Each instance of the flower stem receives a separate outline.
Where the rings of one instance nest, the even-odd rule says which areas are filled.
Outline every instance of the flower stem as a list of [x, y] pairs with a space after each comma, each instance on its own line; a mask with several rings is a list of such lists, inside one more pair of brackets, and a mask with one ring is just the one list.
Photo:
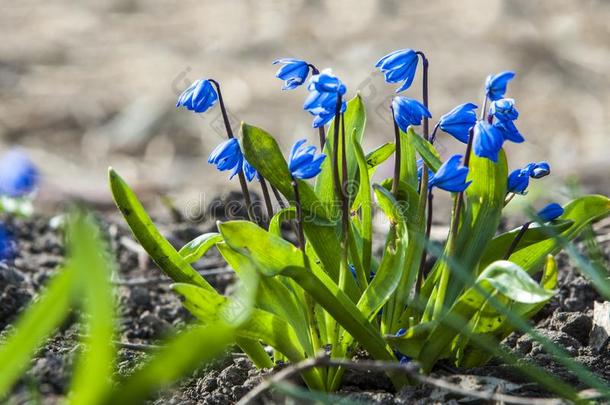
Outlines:
[[[238, 174], [240, 185], [246, 206], [247, 211], [250, 221], [257, 222], [252, 207], [251, 197], [250, 196], [247, 183], [242, 169], [240, 167]], [[234, 138], [234, 136], [230, 123], [227, 111], [223, 99], [221, 90], [220, 85], [217, 81], [213, 79], [209, 79], [211, 83], [215, 86], [218, 95], [219, 103], [228, 138], [230, 139]]]
[[399, 183], [400, 179], [401, 159], [401, 140], [400, 131], [397, 123], [395, 119], [395, 113], [392, 105], [390, 108], [393, 122], [394, 126], [395, 144], [395, 157], [394, 174], [392, 186], [392, 193], [397, 199], [398, 197]]
[[437, 123], [434, 128], [430, 137], [429, 141], [432, 145], [433, 144], [436, 138], [436, 134], [439, 127], [439, 124]]
[[[427, 58], [423, 52], [419, 51], [416, 53], [421, 57], [423, 66], [423, 78], [422, 89], [423, 95], [422, 93], [423, 102], [424, 106], [428, 109], [429, 104], [428, 93], [428, 75], [429, 63]], [[424, 115], [423, 124], [424, 138], [429, 141], [429, 118]]]
[[266, 180], [261, 176], [260, 176], [259, 180], [265, 203], [267, 211], [268, 218], [268, 222], [273, 216], [273, 208]]
[[531, 222], [526, 222], [521, 228], [519, 232], [515, 237], [503, 258], [504, 260], [508, 260], [513, 252], [514, 252], [516, 248], [528, 229], [532, 222], [530, 221]]

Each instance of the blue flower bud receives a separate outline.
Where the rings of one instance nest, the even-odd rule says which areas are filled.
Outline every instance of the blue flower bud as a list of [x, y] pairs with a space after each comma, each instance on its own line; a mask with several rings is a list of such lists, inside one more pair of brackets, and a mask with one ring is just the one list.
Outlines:
[[509, 81], [515, 77], [515, 73], [511, 71], [506, 71], [493, 75], [489, 75], [486, 80], [485, 88], [487, 97], [491, 100], [494, 101], [502, 98], [506, 92], [507, 85]]
[[401, 328], [396, 332], [395, 336], [397, 337], [401, 337], [405, 335], [406, 334], [406, 330], [405, 328]]
[[338, 93], [342, 95], [346, 93], [346, 87], [341, 81], [338, 77], [333, 74], [331, 69], [324, 69], [320, 74], [312, 76], [308, 85], [308, 90], [311, 91], [315, 90], [319, 92], [326, 93]]
[[529, 169], [527, 168], [525, 169], [517, 169], [511, 172], [508, 179], [507, 191], [511, 193], [520, 194], [525, 194], [527, 188], [529, 184]]
[[197, 113], [203, 113], [213, 106], [214, 106], [218, 99], [218, 96], [216, 91], [209, 80], [200, 79], [196, 81], [180, 95], [176, 104], [176, 107], [184, 107]]
[[317, 176], [321, 170], [321, 165], [327, 155], [321, 153], [316, 155], [316, 148], [313, 146], [309, 146], [305, 147], [304, 144], [307, 140], [303, 139], [295, 143], [292, 148], [289, 159], [289, 169], [293, 178], [304, 179], [308, 179]]
[[11, 258], [15, 254], [12, 244], [11, 239], [12, 239], [9, 233], [5, 227], [1, 222], [0, 224], [0, 262]]
[[307, 78], [309, 73], [309, 65], [306, 61], [290, 58], [282, 58], [273, 62], [274, 65], [279, 63], [283, 64], [276, 73], [276, 77], [286, 82], [282, 89], [285, 90], [291, 90], [303, 84]]
[[474, 132], [473, 147], [475, 155], [481, 157], [485, 157], [497, 163], [498, 156], [504, 141], [502, 134], [495, 126], [483, 121], [478, 121], [474, 128]]
[[0, 195], [4, 195], [13, 198], [17, 198], [22, 197], [34, 191], [38, 184], [39, 178], [39, 172], [33, 163], [23, 151], [19, 149], [11, 149], [0, 158]]
[[517, 119], [519, 115], [517, 108], [516, 110], [514, 99], [508, 98], [504, 98], [493, 101], [490, 106], [489, 114], [493, 116], [500, 121], [512, 121]]
[[424, 117], [431, 118], [431, 114], [425, 106], [417, 100], [404, 97], [396, 96], [393, 100], [392, 104], [395, 120], [401, 130], [406, 132], [409, 125], [421, 125], [422, 120]]
[[419, 58], [416, 52], [411, 49], [404, 49], [395, 51], [385, 56], [378, 61], [375, 66], [383, 72], [387, 83], [395, 83], [404, 81], [403, 85], [395, 91], [398, 92], [408, 89], [411, 85], [415, 76], [416, 71]]
[[544, 177], [550, 174], [550, 166], [547, 162], [543, 161], [538, 163], [534, 163], [530, 170], [530, 177], [537, 179]]
[[440, 117], [438, 125], [441, 130], [451, 135], [458, 140], [464, 143], [468, 143], [469, 131], [475, 124], [477, 120], [477, 118], [475, 111], [477, 105], [470, 103], [466, 103], [459, 105], [447, 113]]
[[451, 192], [462, 192], [470, 185], [472, 181], [465, 182], [468, 174], [468, 168], [460, 164], [463, 155], [454, 155], [443, 163], [435, 174], [430, 179], [428, 185], [429, 188], [436, 187]]
[[497, 129], [501, 134], [504, 140], [511, 141], [517, 143], [521, 143], [525, 141], [525, 140], [516, 127], [513, 121], [497, 121], [493, 123], [493, 127]]
[[219, 171], [233, 170], [230, 179], [232, 179], [243, 167], [243, 155], [240, 148], [238, 140], [234, 138], [231, 138], [218, 145], [211, 153], [208, 158], [208, 163], [215, 165]]
[[255, 168], [249, 164], [245, 158], [243, 158], [242, 170], [248, 182], [251, 182], [255, 177], [259, 177], [259, 175]]
[[537, 213], [537, 215], [543, 222], [547, 222], [552, 221], [564, 214], [564, 210], [559, 204], [555, 203], [550, 203]]

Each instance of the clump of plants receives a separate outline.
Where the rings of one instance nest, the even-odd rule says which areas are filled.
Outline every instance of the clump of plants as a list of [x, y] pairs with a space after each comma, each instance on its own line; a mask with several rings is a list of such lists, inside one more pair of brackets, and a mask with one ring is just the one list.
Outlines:
[[[504, 72], [486, 77], [482, 107], [469, 102], [459, 105], [433, 123], [428, 98], [428, 60], [422, 51], [403, 49], [384, 56], [376, 64], [388, 83], [401, 83], [398, 94], [409, 90], [421, 62], [422, 100], [397, 95], [387, 107], [393, 121], [394, 140], [366, 153], [362, 148], [366, 119], [365, 107], [359, 94], [348, 100], [346, 85], [329, 70], [319, 71], [313, 64], [298, 59], [279, 59], [277, 77], [285, 81], [284, 90], [292, 90], [306, 84], [308, 95], [302, 107], [311, 114], [322, 154], [302, 139], [294, 145], [287, 158], [274, 137], [264, 130], [243, 122], [238, 139], [231, 130], [219, 83], [211, 79], [196, 80], [180, 97], [176, 105], [201, 114], [220, 104], [228, 139], [211, 152], [208, 162], [238, 178], [250, 219], [218, 223], [218, 233], [205, 233], [177, 251], [162, 237], [129, 187], [114, 170], [110, 170], [110, 185], [117, 205], [138, 240], [164, 272], [175, 281], [173, 289], [184, 298], [185, 307], [204, 324], [235, 323], [235, 341], [258, 367], [271, 367], [279, 361], [298, 362], [325, 352], [332, 358], [351, 358], [357, 349], [365, 349], [373, 359], [388, 361], [417, 361], [427, 373], [442, 358], [464, 368], [483, 364], [498, 351], [498, 342], [516, 329], [528, 330], [527, 322], [555, 293], [558, 270], [552, 257], [592, 222], [610, 214], [610, 199], [599, 195], [580, 197], [562, 206], [552, 203], [532, 215], [532, 220], [516, 230], [497, 234], [503, 211], [513, 198], [526, 193], [530, 182], [550, 174], [550, 165], [543, 161], [510, 171], [503, 143], [526, 141], [514, 124], [519, 115], [514, 99], [504, 97], [514, 72]], [[256, 293], [255, 308], [245, 316], [240, 298], [221, 295], [190, 265], [216, 247], [243, 285]], [[429, 243], [435, 193], [451, 193], [453, 204], [449, 233], [442, 250]], [[333, 391], [341, 385], [342, 367], [320, 367], [303, 371], [302, 378], [311, 389]], [[373, 255], [373, 214], [378, 208], [390, 223], [381, 257]], [[464, 154], [442, 159], [434, 144], [439, 137], [450, 137], [464, 144]], [[248, 190], [255, 179], [260, 184], [267, 215], [257, 219]], [[393, 157], [394, 175], [374, 185], [371, 178], [379, 164]], [[284, 238], [281, 226], [286, 220], [294, 225], [296, 244]], [[566, 385], [538, 375], [539, 379], [567, 395]], [[408, 381], [400, 373], [388, 373], [397, 388]], [[437, 257], [432, 269], [426, 269], [427, 257]], [[605, 386], [584, 372], [596, 388]], [[247, 280], [255, 275], [262, 276], [257, 284]], [[548, 350], [560, 351], [540, 338]], [[264, 349], [264, 344], [274, 349], [270, 356]], [[272, 195], [281, 208], [275, 212]]]

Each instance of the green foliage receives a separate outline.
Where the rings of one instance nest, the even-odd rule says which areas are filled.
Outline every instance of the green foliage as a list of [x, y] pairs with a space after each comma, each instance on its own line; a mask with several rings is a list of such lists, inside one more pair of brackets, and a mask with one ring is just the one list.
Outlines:
[[[346, 157], [339, 154], [339, 164], [346, 159], [349, 212], [344, 216], [333, 174], [334, 123], [328, 132], [325, 152], [328, 156], [313, 188], [306, 181], [298, 181], [306, 243], [301, 249], [282, 237], [281, 226], [284, 221], [298, 222], [295, 196], [287, 163], [277, 142], [267, 131], [243, 123], [241, 143], [246, 160], [292, 204], [274, 214], [267, 229], [248, 221], [230, 221], [218, 224], [219, 233], [201, 235], [177, 252], [158, 233], [130, 188], [111, 170], [110, 181], [115, 201], [140, 242], [166, 274], [176, 281], [173, 289], [183, 297], [185, 305], [204, 325], [219, 322], [235, 326], [235, 335], [243, 350], [261, 367], [280, 360], [299, 361], [329, 347], [332, 357], [348, 357], [361, 347], [377, 360], [396, 360], [395, 350], [420, 362], [427, 372], [442, 358], [467, 367], [482, 365], [494, 355], [508, 361], [513, 358], [498, 347], [498, 342], [516, 329], [530, 333], [548, 350], [560, 358], [584, 383], [599, 389], [599, 382], [548, 341], [535, 333], [527, 323], [556, 292], [557, 268], [552, 257], [592, 222], [610, 214], [610, 200], [602, 196], [583, 196], [567, 204], [562, 217], [548, 224], [532, 223], [506, 261], [505, 257], [520, 229], [497, 234], [507, 195], [508, 162], [502, 150], [497, 163], [471, 154], [468, 179], [473, 182], [462, 196], [454, 195], [453, 225], [444, 246], [436, 252], [426, 237], [427, 192], [428, 172], [418, 179], [416, 161], [419, 156], [434, 171], [442, 164], [439, 152], [412, 129], [401, 133], [399, 182], [390, 178], [373, 185], [372, 176], [377, 166], [395, 153], [395, 145], [389, 142], [366, 154], [361, 146], [366, 118], [363, 100], [358, 96], [348, 102], [345, 118]], [[213, 245], [218, 249], [246, 290], [255, 295], [253, 309], [245, 316], [237, 299], [220, 295], [198, 277], [189, 264], [203, 256]], [[317, 368], [302, 374], [311, 389], [331, 391], [339, 387], [342, 374], [341, 368]], [[575, 392], [554, 377], [545, 374], [534, 366], [523, 365], [526, 374], [567, 397], [575, 397]], [[377, 207], [389, 224], [384, 247], [378, 257], [373, 257], [373, 215]], [[428, 252], [438, 257], [430, 273], [421, 273], [422, 256]], [[272, 346], [274, 357], [261, 356], [261, 343]], [[405, 383], [404, 377], [389, 375], [397, 387]], [[253, 274], [261, 276], [256, 282], [247, 281]], [[345, 233], [341, 220], [347, 216], [348, 222]], [[354, 273], [342, 262], [347, 257]]]

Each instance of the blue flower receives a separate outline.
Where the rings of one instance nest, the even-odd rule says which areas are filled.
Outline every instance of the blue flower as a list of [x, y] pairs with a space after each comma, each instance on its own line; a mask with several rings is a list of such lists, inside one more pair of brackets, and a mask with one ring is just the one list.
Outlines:
[[487, 97], [491, 100], [494, 101], [502, 98], [505, 94], [508, 82], [515, 77], [515, 73], [511, 71], [505, 71], [494, 75], [489, 75], [486, 80], [485, 88]]
[[512, 121], [517, 119], [519, 115], [517, 108], [516, 110], [514, 99], [508, 98], [503, 98], [494, 101], [491, 103], [489, 113], [500, 121]]
[[4, 195], [13, 198], [19, 198], [31, 193], [37, 187], [39, 178], [39, 172], [33, 163], [23, 151], [19, 149], [11, 149], [0, 158], [0, 195]]
[[346, 93], [346, 87], [341, 81], [338, 77], [333, 74], [331, 69], [324, 69], [320, 74], [312, 76], [308, 85], [308, 90], [313, 91], [315, 90], [322, 93], [338, 93], [342, 95]]
[[430, 178], [428, 185], [429, 188], [435, 187], [452, 192], [462, 192], [470, 185], [472, 181], [465, 182], [468, 174], [468, 168], [460, 164], [463, 155], [454, 155], [443, 163], [436, 173]]
[[505, 140], [511, 141], [517, 143], [521, 143], [525, 140], [516, 127], [513, 121], [497, 121], [493, 123], [493, 127], [497, 129]]
[[[416, 162], [417, 172], [418, 182], [420, 182], [422, 176], [424, 163], [422, 159], [418, 159]], [[434, 173], [428, 167], [428, 178], [430, 179], [433, 175]]]
[[508, 183], [507, 188], [508, 192], [518, 194], [525, 194], [529, 183], [530, 172], [528, 166], [524, 169], [517, 169], [511, 172], [508, 178]]
[[[317, 128], [326, 124], [333, 118], [336, 112], [336, 105], [338, 97], [345, 93], [345, 86], [336, 77], [329, 74], [329, 70], [325, 70], [322, 74], [313, 76], [308, 86], [310, 93], [304, 103], [303, 108], [315, 116], [312, 126]], [[340, 112], [344, 112], [346, 108], [346, 102], [342, 101]], [[325, 76], [322, 78], [319, 76]]]
[[402, 86], [395, 91], [400, 92], [408, 89], [411, 85], [415, 76], [416, 71], [419, 58], [417, 53], [411, 49], [404, 49], [395, 51], [385, 56], [378, 61], [375, 66], [383, 72], [387, 83], [396, 83], [405, 80]]
[[317, 176], [321, 170], [321, 165], [327, 155], [321, 153], [316, 155], [316, 148], [313, 146], [303, 146], [306, 141], [307, 140], [303, 139], [295, 143], [292, 148], [289, 159], [289, 167], [292, 177], [300, 179], [308, 179]]
[[258, 173], [254, 167], [250, 165], [248, 161], [244, 158], [243, 161], [242, 165], [242, 169], [246, 179], [250, 182], [256, 177], [258, 176]]
[[210, 81], [206, 79], [200, 79], [195, 81], [192, 85], [181, 94], [176, 104], [176, 107], [184, 107], [197, 113], [203, 113], [213, 106], [218, 101], [218, 96]]
[[483, 121], [478, 121], [474, 128], [474, 133], [473, 146], [475, 155], [488, 158], [494, 162], [497, 162], [499, 152], [502, 148], [504, 139], [502, 134], [495, 126]]
[[421, 125], [421, 122], [424, 117], [431, 118], [431, 114], [425, 106], [417, 100], [404, 97], [397, 96], [393, 98], [392, 106], [396, 122], [401, 130], [405, 132], [407, 131], [407, 127], [411, 125]]
[[243, 155], [240, 148], [238, 140], [234, 138], [230, 138], [217, 146], [211, 153], [208, 159], [208, 163], [216, 165], [218, 170], [222, 171], [234, 169], [232, 175], [231, 173], [230, 179], [234, 177], [242, 168], [243, 164]]
[[401, 328], [396, 332], [395, 336], [397, 337], [401, 337], [405, 335], [406, 334], [406, 330], [405, 328]]
[[14, 253], [9, 232], [6, 229], [4, 225], [0, 222], [0, 262], [12, 257]]
[[537, 179], [544, 177], [550, 174], [550, 166], [547, 162], [543, 161], [541, 162], [531, 164], [533, 165], [530, 170], [530, 177]]
[[306, 61], [290, 58], [282, 58], [273, 62], [274, 65], [279, 63], [283, 64], [276, 73], [276, 77], [286, 82], [282, 89], [285, 90], [291, 90], [303, 84], [307, 78], [309, 73], [309, 65]]
[[564, 214], [564, 210], [559, 204], [555, 203], [550, 203], [537, 213], [537, 215], [543, 222], [547, 222], [552, 221]]
[[440, 117], [438, 124], [439, 128], [464, 143], [468, 143], [469, 130], [473, 127], [477, 120], [476, 112], [474, 111], [477, 107], [477, 105], [470, 103], [466, 103], [459, 105], [447, 113]]

